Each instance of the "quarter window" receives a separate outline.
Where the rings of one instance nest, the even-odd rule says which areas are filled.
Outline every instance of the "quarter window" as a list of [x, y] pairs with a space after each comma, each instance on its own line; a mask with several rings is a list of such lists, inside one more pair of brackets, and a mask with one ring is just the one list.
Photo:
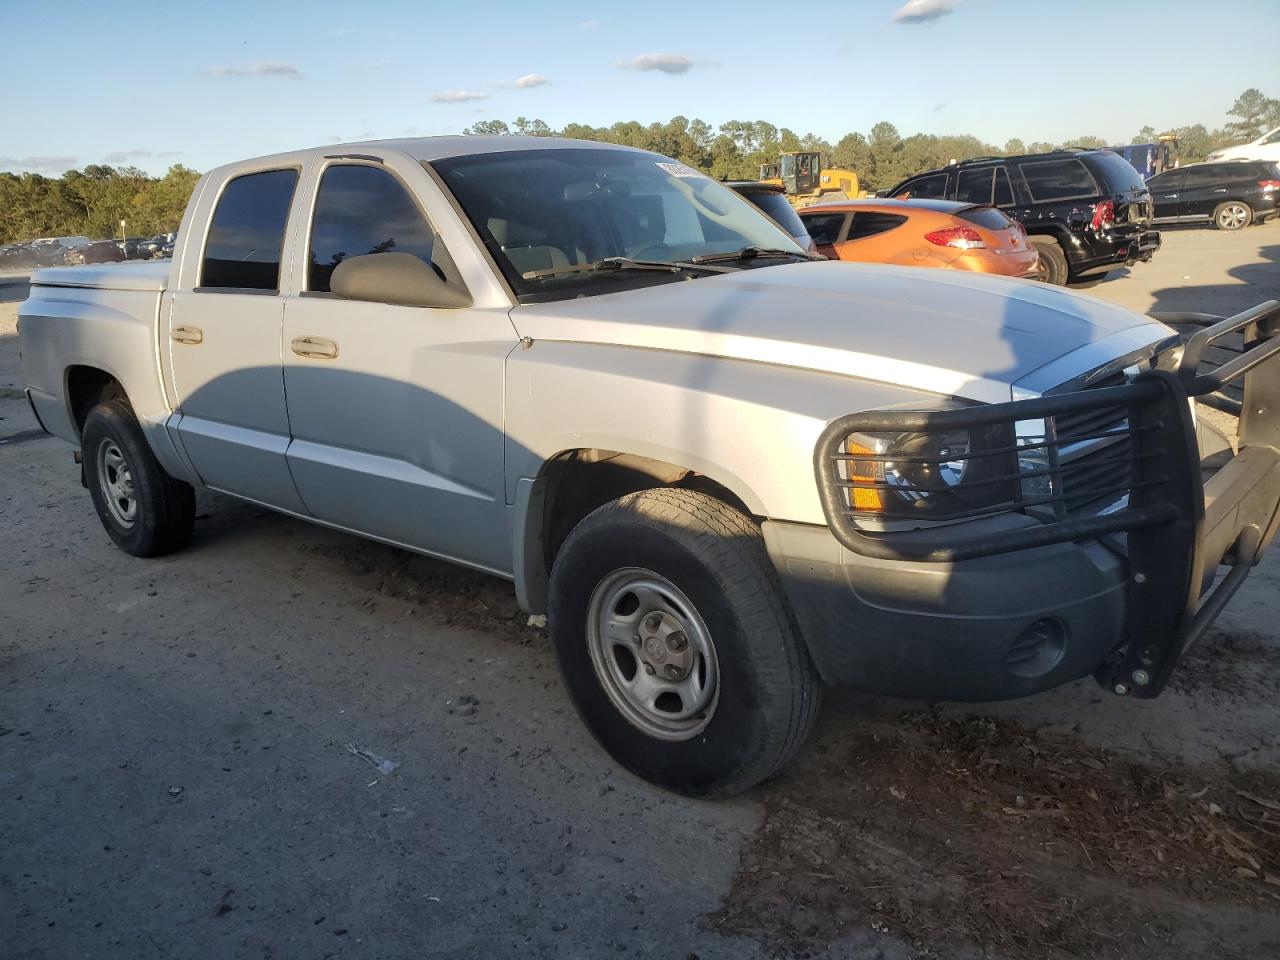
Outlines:
[[1081, 162], [1075, 159], [1065, 159], [1025, 163], [1020, 166], [1034, 201], [1040, 202], [1098, 195], [1098, 189], [1090, 173]]
[[899, 199], [945, 199], [947, 183], [947, 174], [942, 173], [923, 177], [909, 183], [895, 196]]
[[298, 177], [297, 170], [276, 170], [239, 176], [228, 182], [216, 207], [206, 242], [201, 269], [200, 286], [204, 288], [254, 289], [275, 291], [279, 289], [281, 254], [288, 215]]
[[334, 165], [326, 170], [320, 182], [313, 219], [308, 268], [308, 291], [328, 292], [333, 271], [339, 263], [350, 257], [387, 252], [409, 253], [431, 265], [434, 233], [408, 192], [392, 175], [379, 168], [365, 165]]
[[895, 228], [906, 221], [906, 216], [873, 212], [859, 212], [854, 215], [854, 219], [848, 234], [848, 241], [862, 239], [883, 233]]
[[816, 245], [830, 245], [838, 242], [845, 217], [843, 213], [813, 214], [802, 218], [805, 228]]

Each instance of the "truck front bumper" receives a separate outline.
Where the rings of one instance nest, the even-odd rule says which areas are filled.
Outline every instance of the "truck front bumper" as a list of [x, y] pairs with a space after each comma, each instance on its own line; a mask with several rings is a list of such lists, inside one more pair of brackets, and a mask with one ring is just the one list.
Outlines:
[[[1092, 673], [1107, 689], [1144, 698], [1159, 695], [1184, 652], [1201, 638], [1275, 537], [1280, 512], [1280, 304], [1272, 302], [1202, 329], [1187, 341], [1177, 368], [1145, 372], [1126, 384], [994, 405], [941, 411], [882, 411], [844, 417], [828, 425], [815, 452], [815, 470], [829, 522], [828, 528], [766, 521], [765, 539], [817, 668], [827, 682], [886, 694], [963, 701], [1008, 699], [1034, 693]], [[1128, 408], [1126, 434], [1132, 443], [1132, 486], [1119, 510], [1080, 517], [1053, 503], [1056, 513], [1010, 511], [922, 531], [871, 533], [860, 524], [848, 490], [873, 484], [841, 466], [852, 458], [844, 446], [850, 434], [893, 431], [955, 431], [1087, 412], [1119, 403]], [[1213, 395], [1237, 380], [1243, 383], [1236, 453], [1205, 483], [1189, 398]], [[1237, 331], [1247, 346], [1240, 356], [1207, 375], [1198, 371], [1207, 346]], [[1042, 443], [1054, 471], [1059, 469], [1052, 429]]]

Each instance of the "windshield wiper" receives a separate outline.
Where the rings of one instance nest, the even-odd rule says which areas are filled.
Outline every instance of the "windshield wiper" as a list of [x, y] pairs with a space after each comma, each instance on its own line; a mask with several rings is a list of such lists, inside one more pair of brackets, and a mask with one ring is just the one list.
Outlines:
[[702, 274], [732, 272], [734, 268], [705, 265], [696, 256], [692, 262], [682, 261], [665, 262], [661, 261], [637, 260], [625, 257], [607, 257], [590, 263], [569, 265], [530, 271], [521, 274], [523, 280], [534, 280], [581, 272], [604, 272], [630, 270], [641, 270], [660, 271], [674, 273], [695, 272]]
[[795, 250], [788, 250], [777, 248], [763, 248], [755, 246], [746, 246], [737, 251], [723, 253], [699, 255], [692, 258], [692, 263], [701, 264], [727, 262], [736, 262], [759, 259], [792, 258], [799, 258], [807, 260], [824, 260], [822, 256]]

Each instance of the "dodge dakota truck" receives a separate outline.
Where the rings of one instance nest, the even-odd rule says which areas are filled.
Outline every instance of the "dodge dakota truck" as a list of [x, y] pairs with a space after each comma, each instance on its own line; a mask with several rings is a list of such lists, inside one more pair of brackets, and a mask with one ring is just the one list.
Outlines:
[[[916, 698], [982, 701], [1025, 696], [1089, 675], [1118, 695], [1154, 697], [1275, 537], [1280, 489], [1280, 309], [1274, 301], [1180, 337], [1161, 321], [1032, 281], [818, 260], [731, 190], [672, 159], [633, 149], [556, 139], [444, 137], [310, 149], [231, 164], [207, 173], [194, 188], [171, 263], [99, 265], [37, 271], [19, 317], [27, 396], [44, 429], [72, 444], [101, 523], [122, 551], [144, 558], [179, 549], [192, 538], [195, 487], [214, 489], [291, 515], [510, 578], [522, 609], [545, 614], [567, 693], [592, 734], [623, 766], [665, 787], [703, 797], [739, 792], [780, 770], [807, 737], [824, 683]], [[1230, 445], [1196, 413], [1196, 397], [1227, 405], [1223, 385], [1243, 389]], [[1206, 347], [1239, 336], [1245, 348], [1216, 369], [1201, 363]]]

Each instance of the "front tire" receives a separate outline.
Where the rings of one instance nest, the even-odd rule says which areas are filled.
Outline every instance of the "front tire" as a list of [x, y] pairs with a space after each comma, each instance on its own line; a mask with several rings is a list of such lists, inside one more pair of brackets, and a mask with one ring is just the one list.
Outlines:
[[723, 797], [739, 793], [775, 774], [793, 758], [812, 728], [820, 698], [819, 680], [796, 627], [758, 528], [739, 512], [700, 492], [666, 488], [630, 494], [597, 509], [574, 528], [555, 560], [550, 583], [549, 624], [564, 684], [588, 729], [617, 762], [644, 779], [677, 792], [700, 797]]
[[1218, 205], [1214, 213], [1214, 221], [1219, 229], [1230, 231], [1240, 230], [1252, 223], [1253, 215], [1252, 208], [1247, 204], [1240, 201], [1228, 201]]
[[127, 400], [118, 397], [95, 406], [87, 416], [82, 434], [83, 463], [90, 494], [102, 524], [114, 542], [124, 551], [138, 557], [155, 557], [180, 549], [190, 541], [195, 513], [194, 491], [191, 486], [170, 477], [155, 458]]

